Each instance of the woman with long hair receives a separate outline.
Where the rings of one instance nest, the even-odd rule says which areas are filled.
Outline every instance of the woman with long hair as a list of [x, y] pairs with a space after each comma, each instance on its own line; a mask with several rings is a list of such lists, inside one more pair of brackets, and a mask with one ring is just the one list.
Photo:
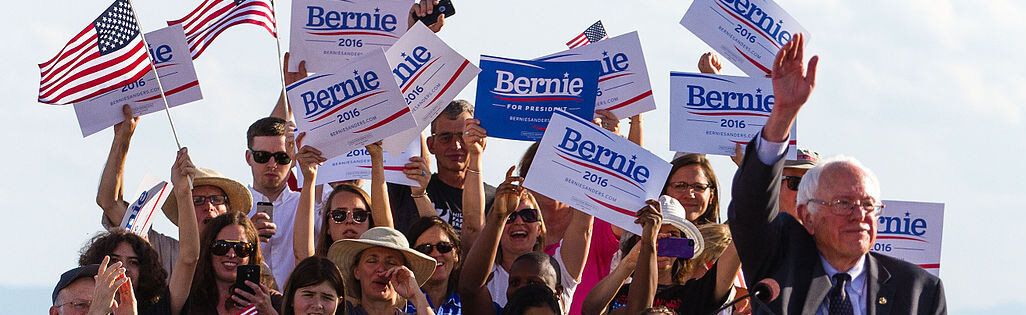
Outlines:
[[463, 246], [459, 237], [454, 228], [438, 216], [420, 218], [412, 224], [407, 238], [413, 249], [435, 259], [437, 264], [431, 277], [422, 287], [426, 293], [430, 304], [437, 314], [461, 314], [461, 299], [456, 290], [461, 266], [463, 262], [460, 254]]
[[162, 265], [156, 250], [142, 237], [124, 229], [119, 228], [100, 233], [92, 238], [79, 257], [79, 266], [102, 263], [105, 257], [109, 257], [109, 263], [120, 262], [126, 270], [125, 275], [132, 279], [139, 314], [160, 314], [165, 311], [170, 312], [168, 301], [168, 294], [167, 273]]
[[339, 307], [345, 296], [345, 287], [340, 271], [332, 261], [324, 257], [313, 256], [300, 261], [290, 275], [285, 284], [282, 308], [280, 314], [286, 315], [333, 314], [345, 315], [344, 307]]

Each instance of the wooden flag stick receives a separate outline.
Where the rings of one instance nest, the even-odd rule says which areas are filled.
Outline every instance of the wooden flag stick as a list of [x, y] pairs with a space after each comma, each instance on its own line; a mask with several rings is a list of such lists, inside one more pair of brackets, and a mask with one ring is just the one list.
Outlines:
[[169, 122], [178, 150], [181, 150], [182, 147], [176, 132], [173, 121], [170, 114], [169, 109], [164, 90], [161, 83], [159, 75], [149, 52], [149, 47], [150, 47], [146, 41], [145, 37], [139, 22], [140, 21], [132, 3], [131, 0], [127, 0], [132, 10], [133, 17], [135, 18], [136, 23], [139, 28], [139, 35], [141, 38], [144, 46], [147, 50], [146, 54], [147, 58], [155, 77], [161, 98], [162, 99]]
[[292, 113], [291, 108], [286, 91], [286, 87], [285, 70], [281, 51], [280, 38], [278, 30], [278, 25], [276, 17], [277, 15], [276, 10], [276, 6], [273, 0], [270, 1], [272, 8], [272, 17], [275, 27], [275, 38], [277, 49], [276, 51], [278, 55], [278, 67], [280, 74], [280, 78], [282, 86], [282, 94], [281, 96], [284, 101], [286, 113], [284, 118], [288, 121], [292, 121]]

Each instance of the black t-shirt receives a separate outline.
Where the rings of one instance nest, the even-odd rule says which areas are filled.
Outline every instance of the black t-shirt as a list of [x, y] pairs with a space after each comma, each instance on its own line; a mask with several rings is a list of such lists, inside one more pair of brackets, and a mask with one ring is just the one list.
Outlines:
[[[719, 299], [715, 298], [716, 278], [715, 267], [700, 278], [690, 280], [682, 285], [658, 285], [653, 303], [653, 307], [665, 306], [675, 311], [678, 315], [691, 314], [707, 314], [723, 305], [726, 297]], [[629, 284], [624, 284], [614, 297], [607, 309], [611, 310], [626, 306], [629, 292]]]
[[[428, 196], [438, 212], [439, 217], [454, 227], [459, 233], [463, 222], [462, 199], [463, 189], [450, 186], [439, 179], [438, 174], [433, 174], [426, 189]], [[395, 228], [406, 235], [411, 225], [420, 217], [415, 202], [411, 195], [411, 190], [409, 186], [389, 183], [388, 188], [389, 196]], [[484, 188], [486, 204], [485, 211], [490, 209], [496, 188], [485, 183]]]

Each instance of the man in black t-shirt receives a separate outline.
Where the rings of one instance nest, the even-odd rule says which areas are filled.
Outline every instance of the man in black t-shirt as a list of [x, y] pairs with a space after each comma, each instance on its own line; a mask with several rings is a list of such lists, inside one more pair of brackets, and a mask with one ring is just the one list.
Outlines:
[[[430, 153], [434, 156], [438, 173], [432, 175], [429, 183], [426, 188], [426, 193], [432, 202], [440, 217], [451, 225], [459, 232], [462, 226], [463, 218], [462, 204], [464, 181], [467, 170], [467, 151], [462, 139], [465, 121], [473, 117], [474, 106], [465, 100], [453, 100], [431, 124], [431, 136], [427, 138], [427, 145]], [[394, 184], [388, 184], [389, 197], [396, 229], [406, 234], [411, 224], [420, 217], [409, 186]], [[496, 188], [484, 183], [486, 205], [485, 210], [489, 209]]]

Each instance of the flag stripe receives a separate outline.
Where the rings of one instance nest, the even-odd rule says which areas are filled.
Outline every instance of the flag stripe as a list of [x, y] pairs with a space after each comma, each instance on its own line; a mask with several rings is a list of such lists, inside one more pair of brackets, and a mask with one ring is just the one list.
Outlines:
[[[249, 23], [255, 24], [256, 20], [250, 19], [245, 19], [237, 21], [218, 29], [213, 35], [211, 40], [204, 41], [200, 42], [195, 42], [193, 46], [189, 46], [191, 51], [195, 51], [194, 58], [199, 56], [206, 48], [211, 43], [213, 38], [215, 38], [222, 32], [228, 28], [232, 26], [240, 24]], [[272, 30], [266, 26], [264, 26], [267, 30], [273, 34], [273, 30]], [[200, 45], [198, 48], [194, 45]]]
[[[224, 17], [208, 27], [200, 31], [193, 34], [186, 34], [190, 39], [190, 50], [194, 50], [201, 43], [205, 42], [209, 43], [214, 39], [225, 29], [232, 26], [243, 23], [250, 23], [262, 26], [273, 36], [275, 31], [268, 26], [270, 23], [264, 24], [263, 22], [273, 20], [268, 11], [259, 10], [263, 8], [255, 8], [251, 10], [240, 11]], [[267, 20], [252, 19], [252, 17], [262, 18]]]
[[276, 37], [276, 29], [272, 7], [269, 0], [245, 0], [238, 4], [232, 0], [207, 0], [185, 17], [179, 20], [169, 21], [167, 25], [182, 24], [185, 31], [192, 58], [197, 58], [221, 32], [230, 27], [241, 24], [252, 24], [264, 27], [271, 35]]
[[[112, 56], [115, 58], [103, 58], [99, 56], [99, 52], [95, 52], [96, 57], [92, 57], [87, 63], [88, 67], [79, 72], [73, 72], [67, 73], [71, 76], [63, 76], [55, 81], [58, 86], [65, 86], [82, 78], [111, 67], [131, 58], [142, 59], [146, 58], [145, 51], [141, 40], [136, 39], [134, 47], [128, 52], [131, 54]], [[54, 93], [55, 89], [47, 89], [39, 95], [48, 98]]]
[[[100, 57], [99, 51], [83, 50], [81, 53], [73, 57], [67, 62], [58, 63], [60, 66], [54, 71], [46, 71], [41, 74], [43, 82], [51, 82], [41, 86], [41, 89], [48, 90], [51, 86], [69, 73], [75, 70], [83, 64], [96, 58]], [[55, 77], [59, 77], [56, 80]]]
[[56, 56], [49, 60], [39, 65], [41, 68], [47, 67], [52, 63], [60, 59], [60, 58], [71, 44], [79, 41], [82, 37], [90, 34], [95, 35], [92, 31], [92, 25], [90, 25], [85, 28], [77, 35], [71, 40], [65, 46]]
[[[52, 99], [57, 100], [72, 97], [75, 99], [68, 103], [74, 103], [99, 94], [118, 88], [127, 83], [139, 79], [149, 71], [149, 66], [148, 59], [145, 55], [134, 60], [129, 60], [128, 65], [118, 72], [108, 72], [98, 77], [92, 76], [82, 76], [82, 78], [71, 82], [73, 84], [78, 83], [75, 86], [65, 90], [60, 94], [55, 97], [51, 97], [47, 96], [46, 99]], [[89, 94], [89, 89], [104, 83], [109, 84], [110, 88], [105, 88]], [[87, 92], [86, 96], [78, 96]], [[136, 57], [134, 56], [125, 56], [128, 57]], [[84, 82], [81, 81], [88, 80]]]

